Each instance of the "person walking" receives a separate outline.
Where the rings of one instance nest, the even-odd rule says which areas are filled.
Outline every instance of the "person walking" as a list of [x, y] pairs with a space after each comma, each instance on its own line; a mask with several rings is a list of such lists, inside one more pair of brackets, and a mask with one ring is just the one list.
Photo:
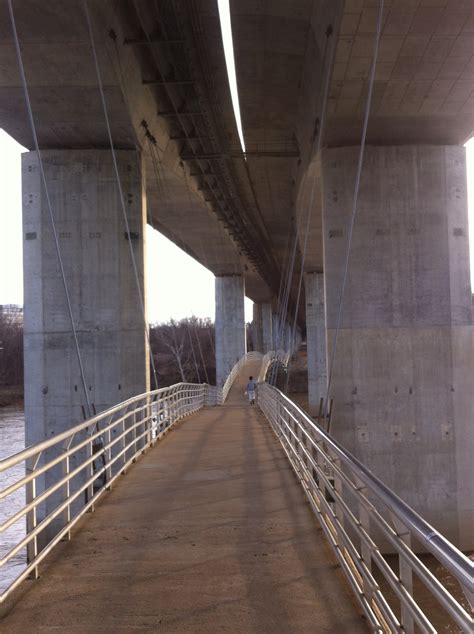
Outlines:
[[250, 405], [254, 405], [256, 397], [257, 385], [252, 376], [249, 376], [249, 381], [246, 388], [246, 393], [247, 393]]

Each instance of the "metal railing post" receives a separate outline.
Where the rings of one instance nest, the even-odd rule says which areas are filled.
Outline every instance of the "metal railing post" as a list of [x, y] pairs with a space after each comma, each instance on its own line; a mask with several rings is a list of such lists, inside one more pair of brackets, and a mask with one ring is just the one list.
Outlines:
[[[400, 581], [412, 598], [413, 596], [413, 571], [411, 566], [403, 557], [399, 555], [399, 577]], [[401, 623], [406, 634], [414, 634], [415, 630], [415, 625], [413, 617], [411, 613], [403, 602], [401, 602]], [[399, 539], [403, 541], [411, 549], [411, 535], [406, 526], [397, 518], [391, 513], [392, 521]]]
[[[64, 486], [65, 492], [65, 499], [69, 501], [70, 495], [70, 481], [69, 477], [70, 471], [70, 458], [68, 453], [62, 462], [62, 469], [63, 475], [67, 478], [66, 482]], [[71, 518], [71, 505], [68, 503], [63, 512], [64, 523], [66, 527], [70, 524]], [[68, 542], [71, 538], [71, 534], [68, 530], [64, 538]], [[70, 447], [72, 439], [66, 445], [64, 449], [66, 452]]]
[[[27, 534], [31, 533], [37, 527], [37, 509], [36, 505], [26, 514]], [[28, 542], [27, 549], [27, 562], [32, 563], [36, 558], [38, 554], [38, 540], [36, 535], [32, 540]], [[28, 504], [32, 502], [36, 499], [36, 477], [34, 477], [26, 484], [26, 503]], [[40, 453], [34, 458], [26, 462], [26, 473], [34, 473], [40, 459], [41, 453]], [[39, 576], [38, 566], [35, 566], [30, 575], [30, 579], [37, 579]]]
[[152, 404], [149, 397], [148, 398], [146, 413], [147, 411], [146, 418], [146, 440], [147, 446], [152, 447]]
[[137, 446], [137, 422], [136, 407], [133, 412], [132, 419], [132, 441], [131, 441], [133, 456], [132, 460], [134, 464], [136, 462]]
[[105, 442], [106, 446], [105, 453], [106, 466], [105, 475], [105, 479], [108, 491], [113, 485], [109, 484], [112, 478], [112, 468], [111, 464], [112, 456], [112, 449], [110, 445], [111, 443], [111, 430], [108, 426], [105, 433]]
[[[94, 494], [94, 480], [92, 480], [94, 473], [94, 461], [90, 460], [87, 465], [86, 470], [86, 475], [87, 479], [92, 479], [86, 490], [86, 503], [90, 502], [93, 498]], [[87, 457], [88, 459], [93, 457], [93, 443], [92, 438], [87, 444]], [[92, 512], [94, 511], [94, 504], [92, 503], [89, 510]]]

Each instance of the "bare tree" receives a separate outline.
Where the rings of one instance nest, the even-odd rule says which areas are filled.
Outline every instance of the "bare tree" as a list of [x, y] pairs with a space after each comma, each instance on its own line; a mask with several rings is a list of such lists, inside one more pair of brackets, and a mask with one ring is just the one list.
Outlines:
[[184, 370], [184, 366], [186, 363], [186, 359], [189, 355], [189, 352], [186, 348], [185, 338], [182, 329], [176, 327], [176, 322], [173, 320], [166, 324], [161, 327], [161, 335], [163, 338], [163, 343], [171, 353], [178, 367], [182, 382], [186, 382], [186, 376]]
[[215, 384], [215, 358], [214, 325], [210, 320], [193, 317], [178, 321], [172, 320], [165, 324], [155, 324], [150, 327], [150, 343], [152, 348], [160, 386], [170, 385], [179, 381], [200, 382], [204, 380], [211, 384]]

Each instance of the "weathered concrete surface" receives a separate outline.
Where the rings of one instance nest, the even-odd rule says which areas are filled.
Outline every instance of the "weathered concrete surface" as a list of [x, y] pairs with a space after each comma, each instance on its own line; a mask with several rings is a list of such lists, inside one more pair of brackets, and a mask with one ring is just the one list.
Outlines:
[[[168, 65], [169, 53], [180, 55], [181, 49], [149, 50], [147, 46], [125, 45], [125, 40], [144, 36], [143, 28], [150, 24], [150, 36], [153, 37], [153, 25], [158, 20], [165, 31], [176, 27], [162, 21], [164, 15], [151, 3], [146, 3], [136, 10], [126, 3], [118, 7], [112, 0], [90, 0], [88, 4], [113, 139], [115, 147], [134, 150], [136, 144], [142, 149], [148, 175], [146, 184], [149, 218], [157, 228], [216, 275], [245, 273], [247, 293], [253, 298], [263, 300], [271, 297], [272, 293], [247, 256], [243, 244], [215, 212], [215, 205], [210, 203], [207, 178], [196, 176], [201, 171], [189, 162], [182, 165], [181, 156], [191, 149], [181, 139], [192, 132], [189, 121], [184, 121], [184, 130], [172, 118], [161, 116], [157, 112], [173, 109], [164, 87], [142, 84], [161, 72], [167, 74], [162, 65]], [[61, 149], [109, 148], [109, 142], [83, 3], [78, 0], [19, 0], [13, 6], [40, 147]], [[34, 147], [21, 84], [7, 5], [0, 2], [0, 56], [3, 61], [0, 71], [0, 117], [3, 128], [25, 147]], [[175, 103], [189, 99], [190, 85], [173, 85]], [[146, 123], [148, 131], [157, 140], [153, 157], [142, 121]], [[224, 69], [225, 65], [222, 45], [219, 41], [218, 46]], [[189, 77], [190, 70], [181, 66], [183, 76]]]
[[[466, 549], [474, 548], [474, 489], [473, 466], [474, 443], [473, 336], [468, 231], [465, 148], [456, 146], [422, 146], [376, 147], [366, 147], [337, 352], [332, 393], [335, 403], [332, 433], [373, 472], [456, 545]], [[324, 233], [328, 341], [332, 341], [342, 280], [348, 222], [352, 202], [358, 147], [327, 150], [323, 155]]]
[[278, 314], [274, 313], [272, 313], [272, 348], [273, 350], [277, 350], [280, 342], [279, 341], [279, 318]]
[[[148, 351], [139, 295], [133, 271], [130, 251], [110, 150], [47, 150], [42, 152], [42, 158], [83, 363], [88, 397], [98, 412], [149, 389]], [[42, 185], [36, 151], [22, 155], [24, 291], [24, 333], [26, 446], [37, 443], [81, 422], [87, 407], [67, 306], [45, 193]], [[141, 295], [145, 298], [145, 277], [144, 266], [146, 214], [142, 179], [135, 151], [117, 151], [117, 160], [124, 194]], [[61, 475], [60, 466], [43, 477], [51, 484]], [[58, 502], [55, 495], [47, 503], [53, 509]]]
[[259, 412], [245, 403], [243, 391], [248, 374], [258, 374], [258, 364], [250, 364], [243, 372], [224, 407], [204, 411], [188, 419], [142, 459], [127, 474], [74, 534], [71, 542], [60, 546], [56, 557], [37, 582], [27, 582], [15, 602], [5, 606], [0, 631], [9, 634], [58, 631], [70, 634], [140, 631], [174, 633], [248, 632], [263, 633], [341, 632], [355, 634], [367, 630], [305, 498], [270, 427]]
[[306, 273], [304, 277], [306, 297], [306, 327], [308, 382], [308, 390], [309, 412], [313, 415], [318, 413], [320, 405], [320, 399], [326, 397], [327, 387], [327, 344], [325, 300], [324, 277], [323, 273]]
[[272, 349], [272, 307], [270, 303], [262, 303], [261, 306], [262, 328], [262, 332], [263, 352], [266, 353]]
[[244, 277], [237, 275], [215, 278], [215, 297], [216, 303], [215, 312], [216, 383], [219, 387], [223, 384], [233, 367], [246, 352], [246, 331], [244, 301]]

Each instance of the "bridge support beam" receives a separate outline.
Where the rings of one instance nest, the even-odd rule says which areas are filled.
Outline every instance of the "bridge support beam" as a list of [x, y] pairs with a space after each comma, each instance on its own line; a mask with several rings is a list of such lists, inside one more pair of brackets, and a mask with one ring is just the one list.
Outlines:
[[[473, 444], [473, 336], [468, 231], [465, 149], [457, 146], [366, 147], [334, 372], [332, 395], [335, 399], [332, 433], [390, 487], [455, 544], [464, 549], [474, 548], [474, 480], [472, 476]], [[335, 326], [359, 148], [330, 149], [323, 154], [324, 262], [326, 281], [328, 334], [330, 342]]]
[[306, 301], [307, 360], [308, 376], [308, 401], [310, 414], [315, 415], [319, 412], [320, 399], [326, 397], [327, 385], [327, 343], [326, 322], [324, 277], [323, 273], [312, 272], [304, 274]]
[[[117, 151], [117, 157], [128, 217], [130, 234], [126, 233], [111, 154], [108, 150], [48, 150], [41, 153], [59, 242], [84, 369], [88, 398], [98, 412], [149, 388], [148, 354], [144, 325], [130, 254], [130, 243], [135, 255], [141, 293], [145, 297], [144, 248], [146, 214], [142, 181], [135, 151]], [[36, 151], [22, 155], [24, 254], [24, 338], [26, 446], [57, 434], [81, 422], [88, 412], [52, 230], [45, 193], [41, 180]], [[59, 466], [36, 484], [39, 490], [50, 485], [62, 475]], [[61, 498], [62, 492], [49, 498], [47, 510], [53, 509]], [[51, 533], [61, 525], [62, 520], [58, 520]]]
[[216, 350], [216, 381], [218, 386], [223, 385], [230, 371], [234, 365], [246, 352], [246, 329], [244, 307], [244, 277], [236, 275], [216, 277], [215, 284], [216, 310], [215, 324]]

